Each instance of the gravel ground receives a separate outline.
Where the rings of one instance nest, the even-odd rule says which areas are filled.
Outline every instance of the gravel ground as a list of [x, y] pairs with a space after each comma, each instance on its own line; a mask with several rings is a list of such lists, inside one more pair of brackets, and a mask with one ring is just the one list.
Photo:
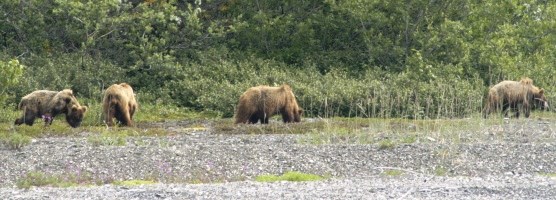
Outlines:
[[[12, 150], [0, 144], [0, 199], [553, 199], [556, 195], [556, 141], [553, 121], [533, 119], [508, 120], [496, 134], [507, 134], [501, 139], [497, 139], [449, 144], [433, 141], [401, 144], [385, 149], [376, 144], [332, 144], [318, 145], [304, 144], [299, 142], [304, 135], [281, 134], [271, 135], [220, 134], [208, 129], [161, 137], [128, 137], [125, 146], [94, 146], [88, 140], [92, 133], [83, 133], [75, 137], [50, 137], [37, 139], [21, 150]], [[45, 174], [60, 175], [71, 174], [107, 183], [117, 180], [156, 179], [162, 183], [137, 186], [102, 185], [65, 188], [33, 187], [28, 190], [18, 189], [15, 182], [29, 172], [41, 172]], [[323, 181], [262, 183], [253, 181], [258, 174], [281, 174], [288, 171], [298, 171], [332, 177]], [[174, 123], [164, 127], [180, 133], [182, 123]], [[388, 170], [402, 171], [402, 175], [386, 175]], [[497, 130], [501, 127], [489, 128], [485, 130]]]

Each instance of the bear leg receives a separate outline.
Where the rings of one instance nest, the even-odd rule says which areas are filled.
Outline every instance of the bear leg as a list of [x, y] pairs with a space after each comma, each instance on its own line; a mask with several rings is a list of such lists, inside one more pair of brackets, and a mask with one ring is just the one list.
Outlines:
[[251, 115], [249, 119], [249, 123], [255, 124], [259, 121], [259, 117], [256, 115]]
[[105, 112], [105, 122], [107, 125], [108, 126], [113, 126], [114, 124], [113, 119], [115, 116], [115, 108], [113, 106], [109, 106], [109, 107]]
[[508, 118], [506, 117], [508, 117], [508, 113], [512, 110], [509, 105], [510, 104], [504, 104], [500, 107], [502, 108], [500, 109], [503, 116], [504, 117]]
[[529, 118], [531, 109], [529, 103], [524, 103], [522, 106], [524, 111], [525, 117], [528, 118]]
[[20, 125], [24, 123], [27, 125], [32, 126], [34, 122], [35, 118], [35, 112], [34, 112], [30, 110], [26, 110], [21, 118], [16, 119], [15, 123], [16, 125]]
[[125, 107], [120, 107], [120, 109], [118, 113], [118, 117], [117, 117], [121, 124], [128, 126], [132, 126], [133, 124], [130, 117], [129, 109]]
[[26, 115], [25, 118], [25, 124], [31, 126], [33, 125], [35, 120], [35, 116], [32, 114], [30, 113]]
[[131, 104], [127, 104], [129, 105], [129, 114], [130, 112], [129, 116], [131, 121], [133, 121], [133, 117], [136, 109], [136, 106]]

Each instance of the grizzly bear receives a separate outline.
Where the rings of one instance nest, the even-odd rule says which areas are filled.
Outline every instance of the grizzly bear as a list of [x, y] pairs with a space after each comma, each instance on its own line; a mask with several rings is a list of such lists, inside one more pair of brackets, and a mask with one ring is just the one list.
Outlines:
[[260, 120], [262, 124], [269, 124], [269, 118], [276, 114], [281, 114], [284, 123], [296, 122], [300, 122], [303, 111], [298, 105], [294, 93], [289, 85], [284, 84], [279, 87], [260, 86], [252, 87], [243, 93], [240, 97], [235, 116], [235, 123], [256, 123]]
[[104, 95], [103, 102], [103, 111], [104, 119], [105, 123], [109, 126], [113, 126], [113, 117], [122, 125], [129, 126], [133, 126], [133, 116], [138, 107], [132, 87], [126, 83], [122, 83], [120, 84], [114, 84], [107, 88]]
[[16, 119], [15, 124], [20, 125], [24, 123], [30, 126], [32, 126], [36, 118], [43, 118], [45, 122], [45, 125], [50, 125], [55, 117], [60, 114], [65, 114], [66, 120], [72, 128], [79, 127], [88, 108], [85, 106], [81, 106], [73, 94], [72, 90], [66, 89], [60, 91], [37, 90], [23, 97], [18, 105], [18, 109], [23, 110], [23, 117]]
[[483, 113], [483, 117], [486, 118], [490, 113], [500, 109], [504, 117], [508, 117], [508, 108], [515, 111], [515, 117], [519, 119], [520, 111], [524, 111], [526, 119], [530, 116], [530, 112], [532, 108], [548, 109], [548, 103], [544, 94], [544, 90], [540, 89], [533, 85], [533, 81], [529, 78], [524, 78], [520, 81], [503, 81], [495, 85], [489, 89], [488, 95]]

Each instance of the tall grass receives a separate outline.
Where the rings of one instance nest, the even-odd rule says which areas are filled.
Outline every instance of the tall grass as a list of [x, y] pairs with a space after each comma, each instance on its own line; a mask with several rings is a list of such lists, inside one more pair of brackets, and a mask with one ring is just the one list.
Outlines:
[[[20, 84], [10, 89], [12, 97], [6, 104], [13, 108], [22, 96], [34, 90], [41, 89], [60, 90], [66, 88], [73, 88], [82, 103], [91, 107], [86, 123], [96, 125], [102, 122], [99, 105], [102, 98], [102, 92], [106, 86], [116, 82], [129, 82], [135, 89], [141, 109], [149, 109], [153, 112], [171, 112], [164, 114], [170, 118], [183, 116], [173, 114], [186, 110], [202, 111], [224, 117], [232, 117], [240, 95], [250, 87], [260, 85], [276, 86], [285, 83], [291, 85], [300, 105], [305, 111], [305, 117], [349, 117], [427, 119], [467, 118], [481, 112], [488, 87], [483, 80], [478, 77], [459, 78], [451, 74], [440, 74], [451, 72], [438, 72], [438, 77], [424, 77], [408, 72], [393, 73], [371, 67], [361, 71], [345, 71], [346, 67], [338, 67], [324, 73], [317, 66], [309, 64], [295, 68], [280, 62], [256, 58], [241, 60], [231, 60], [217, 54], [222, 52], [212, 52], [211, 55], [203, 56], [196, 62], [191, 62], [184, 65], [177, 63], [164, 63], [168, 71], [161, 72], [164, 78], [148, 84], [140, 81], [151, 81], [127, 78], [122, 68], [117, 67], [110, 63], [96, 61], [94, 58], [75, 55], [69, 57], [57, 56], [48, 61], [34, 58], [33, 63], [45, 66], [35, 66], [26, 73]], [[545, 89], [550, 102], [556, 95], [556, 85], [538, 85]], [[73, 60], [79, 60], [81, 71], [75, 69]], [[139, 112], [138, 120], [146, 119], [150, 117]], [[541, 84], [548, 82], [539, 78]], [[62, 70], [70, 67], [73, 70]], [[144, 87], [151, 84], [152, 88]]]
[[258, 85], [267, 85], [276, 86], [285, 83], [291, 85], [300, 105], [305, 111], [306, 116], [327, 118], [339, 116], [344, 117], [399, 118], [415, 118], [419, 119], [434, 118], [459, 118], [469, 116], [480, 111], [483, 105], [483, 101], [486, 88], [480, 79], [458, 80], [451, 80], [439, 78], [425, 82], [411, 80], [411, 76], [403, 73], [399, 74], [388, 74], [379, 70], [369, 70], [362, 72], [350, 72], [339, 70], [330, 71], [325, 74], [320, 73], [315, 66], [308, 66], [302, 69], [290, 70], [284, 64], [255, 59], [249, 61], [233, 62], [221, 61], [204, 65], [194, 63], [184, 68], [185, 72], [184, 79], [170, 83], [168, 91], [180, 104], [199, 109], [215, 111], [220, 113], [225, 117], [231, 117], [240, 95], [250, 87]]

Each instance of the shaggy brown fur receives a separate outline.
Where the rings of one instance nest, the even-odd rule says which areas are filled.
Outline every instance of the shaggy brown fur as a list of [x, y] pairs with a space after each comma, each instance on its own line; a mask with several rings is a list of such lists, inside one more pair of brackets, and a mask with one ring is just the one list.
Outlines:
[[259, 86], [250, 88], [245, 92], [240, 97], [235, 117], [235, 123], [256, 123], [260, 120], [264, 124], [268, 124], [269, 118], [276, 114], [281, 114], [284, 123], [296, 122], [300, 122], [303, 110], [299, 107], [294, 94], [290, 86], [285, 84], [279, 87]]
[[548, 109], [548, 104], [543, 89], [540, 89], [534, 86], [532, 80], [528, 78], [525, 78], [520, 81], [503, 81], [490, 88], [483, 113], [483, 117], [486, 118], [491, 113], [498, 110], [501, 110], [504, 116], [508, 117], [508, 108], [515, 111], [515, 117], [519, 119], [520, 111], [524, 111], [526, 119], [530, 116], [530, 112], [532, 108]]
[[18, 108], [23, 111], [23, 117], [16, 119], [15, 124], [20, 125], [24, 123], [30, 126], [32, 126], [36, 118], [43, 118], [45, 122], [45, 125], [50, 125], [55, 117], [60, 114], [65, 114], [67, 123], [74, 128], [80, 125], [87, 110], [87, 106], [81, 106], [71, 90], [67, 89], [60, 91], [55, 91], [41, 90], [35, 91], [23, 97], [20, 102]]
[[105, 123], [109, 126], [113, 126], [113, 117], [121, 124], [127, 126], [133, 126], [133, 116], [138, 107], [132, 87], [126, 83], [122, 83], [120, 84], [114, 84], [106, 89], [103, 100], [103, 112]]

